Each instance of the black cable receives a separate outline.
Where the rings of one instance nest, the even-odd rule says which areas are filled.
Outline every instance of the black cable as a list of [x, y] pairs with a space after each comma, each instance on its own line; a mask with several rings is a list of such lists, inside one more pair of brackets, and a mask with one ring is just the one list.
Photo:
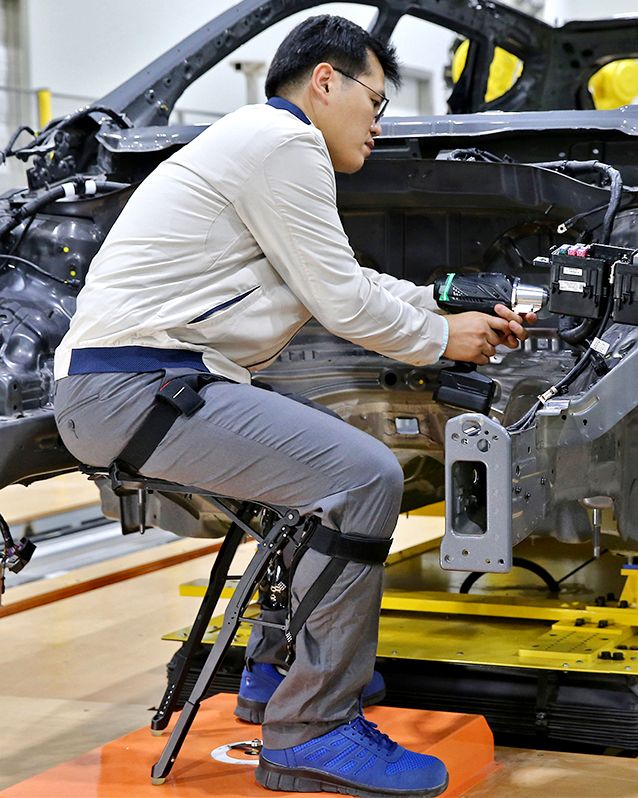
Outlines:
[[472, 159], [485, 162], [494, 163], [507, 163], [511, 162], [507, 156], [503, 158], [487, 151], [476, 148], [462, 148], [451, 151], [448, 156], [449, 159], [454, 160], [467, 161]]
[[[607, 209], [603, 220], [602, 243], [607, 245], [610, 239], [615, 217], [618, 212], [623, 189], [622, 177], [619, 171], [610, 165], [596, 160], [584, 161], [574, 161], [563, 160], [559, 161], [532, 163], [526, 165], [576, 175], [591, 172], [602, 173], [610, 182], [610, 197], [609, 202], [595, 209], [576, 215], [559, 226], [567, 229], [575, 221], [599, 210]], [[455, 149], [449, 153], [449, 158], [455, 160], [467, 160], [472, 159], [494, 163], [512, 163], [507, 155], [503, 158], [487, 151], [476, 148]]]
[[[567, 219], [559, 225], [558, 232], [564, 232], [571, 227], [577, 222], [587, 217], [588, 216], [606, 209], [609, 203], [605, 203], [588, 210], [577, 214]], [[563, 228], [563, 231], [559, 228]]]
[[103, 113], [118, 124], [121, 128], [126, 129], [133, 127], [131, 120], [124, 114], [105, 106], [93, 105], [81, 108], [63, 117], [59, 117], [51, 121], [35, 138], [33, 144], [36, 145], [46, 140], [52, 132], [81, 119], [93, 113]]
[[506, 234], [500, 238], [507, 242], [513, 250], [517, 256], [519, 260], [519, 265], [521, 270], [526, 268], [529, 265], [517, 245], [514, 239], [509, 235]]
[[[564, 391], [584, 370], [588, 364], [594, 351], [591, 343], [588, 348], [577, 362], [568, 373], [551, 388], [542, 395], [545, 396], [550, 390], [552, 396], [557, 395]], [[521, 431], [526, 428], [530, 424], [538, 410], [546, 402], [539, 398], [537, 402], [527, 412], [522, 418], [507, 428], [511, 432]], [[597, 333], [597, 338], [602, 334], [607, 323], [611, 312], [611, 300], [609, 300], [606, 312]]]
[[[620, 172], [607, 164], [597, 161], [555, 161], [531, 164], [535, 167], [576, 174], [594, 171], [603, 173], [611, 181], [610, 198], [603, 222], [602, 243], [608, 245], [614, 221], [621, 199], [623, 186]], [[591, 343], [586, 351], [568, 373], [557, 383], [541, 395], [538, 400], [520, 419], [507, 428], [510, 433], [525, 430], [532, 422], [537, 412], [547, 399], [562, 392], [582, 373], [592, 357], [593, 350]], [[568, 344], [580, 344], [592, 331], [592, 320], [585, 319], [573, 330], [565, 331], [560, 335]], [[596, 334], [597, 339], [603, 334], [611, 315], [612, 303], [611, 293], [608, 298], [605, 313]]]
[[[513, 557], [512, 563], [514, 567], [519, 567], [530, 571], [538, 576], [543, 580], [550, 591], [554, 593], [560, 592], [560, 586], [562, 583], [599, 558], [593, 556], [582, 563], [559, 579], [554, 579], [547, 569], [535, 562], [526, 558]], [[459, 589], [459, 594], [468, 594], [471, 588], [484, 574], [483, 572], [472, 572], [465, 579]], [[600, 553], [600, 557], [609, 552], [608, 549], [603, 549]]]
[[558, 335], [566, 343], [571, 346], [579, 346], [593, 333], [597, 325], [597, 319], [584, 318], [578, 325], [570, 327], [563, 327], [559, 321]]
[[610, 165], [596, 160], [584, 161], [573, 161], [563, 160], [559, 161], [533, 163], [528, 165], [576, 175], [592, 172], [596, 172], [604, 174], [610, 182], [610, 198], [603, 222], [602, 243], [608, 245], [614, 221], [619, 206], [623, 188], [622, 178], [619, 171]]
[[[550, 397], [561, 393], [582, 373], [589, 362], [593, 353], [593, 341], [586, 351], [568, 373], [551, 388], [542, 394], [543, 398], [551, 391]], [[539, 409], [546, 401], [539, 398], [538, 400], [518, 421], [507, 427], [508, 432], [516, 432], [521, 431], [528, 427]], [[609, 295], [607, 304], [604, 316], [597, 331], [596, 336], [598, 338], [602, 335], [611, 315], [612, 305], [611, 295]]]
[[13, 146], [22, 132], [28, 132], [33, 138], [35, 141], [36, 134], [30, 126], [26, 125], [22, 125], [15, 130], [5, 148], [0, 153], [0, 164], [5, 163], [7, 158], [15, 155], [15, 151], [12, 150]]
[[20, 246], [24, 240], [27, 233], [35, 218], [35, 216], [31, 216], [26, 223], [18, 238], [14, 242], [10, 248], [8, 254], [14, 253]]
[[[590, 346], [568, 373], [557, 383], [547, 391], [552, 391], [552, 395], [557, 395], [582, 373], [589, 361], [593, 350]], [[521, 419], [506, 428], [510, 432], [517, 432], [527, 428], [542, 405], [544, 405], [546, 400], [542, 400], [539, 398], [535, 404], [529, 409]], [[544, 396], [549, 392], [546, 392], [542, 395]]]
[[[530, 571], [541, 578], [552, 593], [558, 593], [560, 590], [559, 581], [555, 580], [548, 570], [539, 564], [526, 558], [518, 557], [513, 557], [512, 561], [512, 565]], [[463, 582], [459, 590], [459, 594], [468, 594], [471, 588], [484, 574], [484, 572], [471, 572]]]
[[[0, 153], [0, 165], [8, 158], [14, 156], [18, 157], [23, 156], [20, 160], [26, 160], [30, 154], [36, 154], [31, 152], [34, 147], [38, 147], [49, 139], [51, 134], [93, 113], [104, 113], [122, 129], [129, 129], [133, 127], [133, 123], [126, 115], [106, 106], [95, 105], [85, 107], [63, 117], [59, 117], [50, 121], [38, 134], [28, 126], [23, 125], [15, 131], [6, 147]], [[24, 130], [32, 135], [32, 141], [16, 150], [12, 150], [13, 145], [19, 136]]]
[[[593, 556], [574, 569], [556, 581], [559, 585], [566, 580], [588, 565], [600, 558]], [[601, 557], [608, 552], [608, 549], [603, 549], [600, 553], [599, 557]]]
[[[72, 184], [75, 197], [90, 196], [97, 194], [129, 188], [131, 184], [88, 177], [77, 177], [50, 188], [14, 212], [11, 217], [0, 226], [0, 239], [16, 227], [25, 219], [33, 215], [50, 202], [67, 197], [68, 186]], [[86, 194], [88, 182], [93, 182], [96, 190], [90, 194]]]
[[[47, 272], [35, 263], [27, 259], [10, 254], [0, 254], [0, 260], [18, 261], [28, 266], [48, 279], [53, 280], [66, 286], [67, 286], [71, 283]], [[11, 268], [10, 264], [7, 268]]]
[[607, 171], [611, 176], [612, 181], [610, 193], [611, 195], [608, 209], [603, 220], [602, 241], [603, 244], [608, 244], [610, 240], [614, 222], [619, 206], [623, 188], [622, 181], [619, 171], [609, 167]]
[[[557, 232], [562, 233], [573, 227], [575, 223], [593, 214], [598, 213], [606, 209], [609, 203], [604, 203], [588, 210], [578, 213], [561, 223], [558, 227]], [[634, 207], [632, 197], [626, 205], [619, 206], [618, 210], [623, 211]], [[624, 186], [622, 190], [635, 192], [637, 188]], [[597, 229], [602, 223], [602, 221], [597, 223], [594, 227], [588, 229], [593, 230]]]

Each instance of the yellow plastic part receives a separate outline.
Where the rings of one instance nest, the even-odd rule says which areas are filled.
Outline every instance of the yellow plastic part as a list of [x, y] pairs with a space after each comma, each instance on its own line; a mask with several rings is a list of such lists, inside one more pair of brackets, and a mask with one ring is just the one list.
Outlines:
[[610, 110], [633, 102], [638, 96], [638, 60], [632, 59], [621, 59], [607, 64], [599, 69], [591, 78], [588, 85], [593, 98], [596, 109], [601, 110]]
[[36, 91], [38, 106], [38, 119], [39, 129], [41, 130], [52, 120], [52, 111], [51, 92], [47, 89], [40, 89]]
[[[516, 56], [502, 48], [496, 47], [493, 59], [490, 68], [485, 97], [485, 102], [490, 102], [502, 96], [511, 88], [522, 73], [523, 63]], [[469, 40], [465, 39], [455, 50], [452, 61], [452, 79], [454, 83], [458, 82], [466, 63], [469, 46]]]
[[445, 516], [445, 502], [441, 501], [434, 504], [424, 506], [415, 510], [409, 511], [408, 515], [417, 515], [443, 517]]
[[[488, 665], [498, 667], [511, 667], [615, 674], [625, 676], [638, 676], [638, 567], [626, 566], [620, 570], [625, 582], [619, 598], [593, 605], [585, 601], [524, 595], [461, 594], [442, 590], [406, 589], [387, 587], [383, 593], [378, 656], [400, 659]], [[436, 549], [440, 541], [438, 537], [395, 551], [386, 563], [390, 581], [400, 573], [405, 561]], [[209, 645], [215, 641], [223, 623], [223, 615], [212, 619], [202, 642]], [[197, 580], [180, 588], [181, 594], [203, 596], [206, 586], [205, 580]], [[246, 646], [250, 632], [249, 624], [241, 624], [234, 641], [236, 646]], [[164, 635], [164, 639], [182, 642], [188, 638], [189, 628]], [[254, 618], [259, 612], [258, 604], [251, 604], [245, 614]], [[234, 584], [228, 583], [223, 597], [231, 596]]]
[[[579, 626], [558, 623], [553, 625], [550, 631], [538, 637], [532, 646], [519, 649], [519, 656], [523, 660], [531, 660], [537, 663], [555, 663], [558, 667], [585, 666], [590, 670], [597, 662], [602, 651], [614, 652], [619, 644], [625, 644], [634, 638], [631, 627], [619, 625], [600, 628], [592, 620]], [[637, 667], [631, 666], [634, 673]], [[624, 666], [628, 662], [623, 659]]]
[[[631, 606], [627, 608], [588, 606], [578, 602], [566, 603], [555, 600], [536, 600], [465, 595], [438, 592], [386, 590], [383, 596], [378, 656], [415, 660], [471, 663], [497, 666], [586, 671], [587, 672], [638, 674], [638, 610]], [[202, 643], [213, 644], [223, 624], [223, 615], [213, 618]], [[233, 644], [240, 646], [247, 645], [250, 628], [241, 624]], [[182, 642], [188, 637], [189, 628], [164, 635], [163, 639]], [[248, 609], [247, 615], [256, 616], [260, 608], [255, 604]], [[612, 659], [614, 652], [618, 657], [618, 645], [623, 645], [622, 659]], [[606, 660], [600, 655], [605, 651], [611, 654]]]
[[630, 608], [634, 608], [638, 607], [638, 568], [631, 568], [627, 567], [621, 569], [621, 575], [626, 578], [625, 584], [620, 596], [620, 602], [626, 601]]

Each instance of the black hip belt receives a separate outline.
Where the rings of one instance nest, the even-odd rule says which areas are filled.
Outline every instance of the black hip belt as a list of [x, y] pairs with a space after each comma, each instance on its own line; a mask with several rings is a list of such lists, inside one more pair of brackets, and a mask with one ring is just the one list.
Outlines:
[[198, 393], [207, 385], [213, 382], [228, 382], [230, 381], [217, 375], [205, 374], [193, 374], [164, 381], [156, 395], [154, 404], [149, 413], [115, 461], [119, 465], [128, 470], [138, 471], [155, 450], [178, 418], [183, 415], [189, 417], [198, 411], [206, 402]]

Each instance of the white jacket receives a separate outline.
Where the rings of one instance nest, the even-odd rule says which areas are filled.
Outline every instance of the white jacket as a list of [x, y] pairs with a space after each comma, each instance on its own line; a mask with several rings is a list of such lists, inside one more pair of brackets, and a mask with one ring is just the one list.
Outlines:
[[432, 290], [358, 266], [337, 213], [335, 176], [323, 135], [292, 105], [293, 112], [265, 104], [244, 107], [222, 118], [158, 167], [135, 191], [92, 263], [69, 329], [55, 355], [55, 376], [101, 371], [147, 371], [180, 365], [209, 371], [240, 382], [250, 382], [250, 372], [268, 365], [312, 316], [331, 332], [365, 348], [418, 366], [438, 360], [447, 343], [447, 324], [433, 301]]

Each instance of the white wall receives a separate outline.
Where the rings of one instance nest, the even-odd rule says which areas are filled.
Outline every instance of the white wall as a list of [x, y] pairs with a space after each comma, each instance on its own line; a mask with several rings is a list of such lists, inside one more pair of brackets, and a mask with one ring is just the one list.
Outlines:
[[638, 0], [608, 0], [604, 3], [599, 0], [546, 0], [543, 15], [543, 19], [551, 24], [562, 24], [570, 20], [601, 19], [609, 18], [615, 15], [622, 16], [638, 14]]
[[[0, 149], [4, 149], [13, 133], [24, 120], [30, 121], [34, 107], [33, 98], [30, 93], [21, 91], [26, 82], [27, 71], [25, 42], [26, 38], [23, 9], [20, 5], [20, 0], [0, 0]], [[0, 193], [11, 186], [24, 184], [24, 165], [15, 158], [9, 158], [0, 168]]]
[[[107, 3], [96, 0], [25, 0], [30, 34], [30, 87], [49, 87], [54, 93], [96, 98], [108, 92], [187, 35], [232, 5], [232, 0], [161, 0], [111, 0]], [[228, 60], [260, 60], [269, 63], [276, 48], [287, 32], [303, 18], [316, 13], [335, 13], [345, 15], [366, 28], [377, 11], [372, 7], [343, 3], [319, 4], [313, 9], [296, 15], [272, 27], [254, 39], [189, 88], [180, 102], [182, 107], [222, 112], [230, 110], [245, 102], [246, 84], [243, 76], [230, 67]], [[400, 23], [395, 38], [401, 58], [410, 73], [405, 99], [392, 105], [396, 111], [414, 113], [419, 110], [409, 98], [416, 95], [411, 80], [421, 74], [432, 78], [435, 111], [444, 112], [445, 92], [441, 71], [452, 38], [449, 32], [418, 20]], [[69, 112], [78, 102], [58, 100], [54, 112]]]
[[234, 4], [233, 0], [209, 0], [205, 2], [190, 0], [112, 0], [105, 2], [93, 0], [25, 0], [30, 34], [30, 81], [33, 88], [46, 87], [57, 93], [97, 98], [107, 93], [186, 36]]
[[[0, 73], [6, 82], [20, 89], [50, 88], [54, 93], [53, 114], [59, 116], [105, 94], [214, 17], [236, 4], [233, 0], [61, 0], [0, 0]], [[208, 121], [246, 102], [246, 80], [228, 62], [234, 60], [260, 61], [268, 65], [277, 46], [289, 30], [303, 18], [316, 13], [334, 13], [346, 16], [367, 28], [376, 13], [376, 8], [349, 3], [319, 3], [314, 7], [266, 30], [189, 88], [178, 104], [183, 121]], [[398, 97], [393, 97], [387, 114], [445, 113], [447, 91], [443, 79], [443, 66], [449, 62], [453, 33], [420, 20], [402, 19], [393, 37], [404, 67], [404, 88]], [[638, 12], [638, 0], [575, 0], [501, 0], [507, 4], [537, 13], [553, 25], [574, 18], [592, 18]], [[12, 95], [16, 114], [7, 114], [8, 97], [0, 109], [0, 146], [4, 146], [9, 134], [19, 121], [38, 127], [37, 108], [34, 97], [19, 93]], [[24, 183], [24, 165], [12, 158], [0, 171], [0, 190]], [[263, 96], [264, 72], [256, 80], [257, 97]]]
[[[28, 22], [30, 44], [28, 57], [31, 88], [48, 87], [54, 92], [54, 114], [68, 113], [82, 103], [81, 99], [62, 99], [59, 94], [69, 94], [80, 98], [95, 99], [108, 92], [190, 33], [234, 4], [232, 0], [82, 0], [22, 0]], [[231, 67], [229, 61], [239, 59], [269, 63], [277, 46], [289, 30], [303, 18], [315, 13], [342, 13], [367, 28], [376, 13], [374, 7], [343, 3], [318, 3], [316, 7], [273, 26], [248, 43], [189, 88], [177, 107], [207, 111], [207, 115], [185, 114], [186, 121], [205, 121], [215, 112], [227, 112], [246, 101], [246, 80]], [[405, 91], [390, 104], [389, 115], [423, 112], [423, 100], [418, 91], [420, 78], [430, 82], [432, 89], [431, 106], [434, 113], [444, 113], [447, 93], [442, 76], [454, 36], [450, 32], [420, 20], [403, 18], [393, 38], [406, 72]], [[540, 9], [546, 21], [554, 22], [578, 16], [583, 18], [638, 10], [638, 0], [610, 0], [602, 6], [599, 0], [545, 0], [544, 4], [530, 0], [509, 0], [510, 5]], [[263, 74], [257, 80], [259, 95], [263, 88]]]

